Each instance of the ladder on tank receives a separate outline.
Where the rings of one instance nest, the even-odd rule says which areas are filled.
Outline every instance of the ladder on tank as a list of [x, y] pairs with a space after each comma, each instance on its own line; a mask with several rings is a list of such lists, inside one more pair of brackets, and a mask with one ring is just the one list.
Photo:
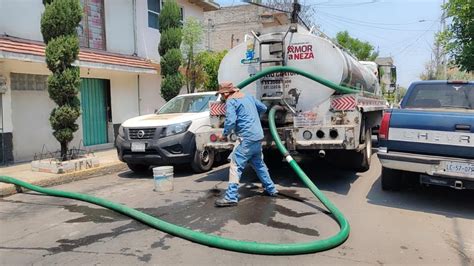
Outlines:
[[[275, 66], [286, 66], [285, 54], [285, 39], [289, 32], [296, 32], [296, 28], [291, 26], [290, 26], [282, 38], [276, 38], [261, 40], [256, 33], [252, 30], [252, 34], [259, 43], [259, 71], [263, 71], [263, 66], [269, 64], [275, 64]], [[281, 75], [277, 78], [270, 80], [275, 82], [280, 85], [281, 90], [279, 91], [279, 95], [266, 95], [262, 92], [261, 101], [280, 101], [284, 94], [284, 75]], [[268, 47], [268, 54], [274, 57], [267, 58], [263, 58], [263, 54], [262, 49], [264, 46]], [[262, 82], [265, 82], [264, 78], [260, 80], [260, 85], [263, 91], [264, 85]]]

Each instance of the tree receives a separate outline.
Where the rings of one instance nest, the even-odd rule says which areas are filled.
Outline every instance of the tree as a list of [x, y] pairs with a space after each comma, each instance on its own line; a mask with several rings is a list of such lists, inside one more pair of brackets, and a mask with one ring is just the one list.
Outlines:
[[45, 10], [41, 18], [41, 31], [46, 47], [45, 53], [47, 66], [52, 73], [48, 78], [48, 90], [50, 98], [58, 105], [52, 111], [49, 119], [53, 132], [54, 137], [60, 142], [61, 150], [61, 160], [67, 160], [68, 145], [73, 139], [73, 133], [78, 130], [78, 126], [75, 122], [80, 115], [80, 102], [77, 96], [80, 83], [80, 69], [71, 65], [78, 58], [79, 48], [79, 41], [76, 30], [82, 18], [82, 9], [79, 0], [42, 0], [45, 6]]
[[351, 37], [347, 31], [337, 32], [336, 39], [337, 43], [346, 49], [350, 52], [357, 58], [362, 61], [374, 61], [378, 57], [379, 53], [378, 51], [374, 51], [374, 46], [367, 42], [362, 41], [356, 38]]
[[202, 40], [203, 30], [201, 24], [196, 18], [190, 17], [185, 22], [183, 28], [183, 33], [182, 50], [185, 55], [186, 63], [186, 72], [185, 76], [187, 91], [189, 93], [195, 92], [196, 86], [204, 82], [204, 73], [201, 68], [199, 68], [195, 62], [195, 54], [196, 46], [200, 44]]
[[182, 74], [178, 71], [182, 61], [182, 56], [180, 51], [180, 47], [182, 38], [181, 23], [181, 16], [180, 9], [175, 0], [167, 0], [165, 2], [159, 18], [159, 30], [161, 34], [158, 50], [161, 57], [160, 63], [161, 67], [161, 74], [163, 78], [161, 84], [161, 96], [167, 101], [178, 95], [180, 90], [183, 85], [183, 79]]
[[438, 35], [438, 40], [443, 43], [446, 50], [457, 66], [463, 71], [474, 71], [474, 5], [472, 0], [449, 0], [443, 7], [448, 17], [452, 19], [451, 23], [445, 31]]
[[216, 52], [206, 51], [198, 53], [196, 57], [196, 65], [204, 70], [205, 76], [203, 88], [204, 91], [217, 91], [219, 86], [218, 81], [218, 72], [220, 64], [225, 55], [226, 55], [227, 51]]

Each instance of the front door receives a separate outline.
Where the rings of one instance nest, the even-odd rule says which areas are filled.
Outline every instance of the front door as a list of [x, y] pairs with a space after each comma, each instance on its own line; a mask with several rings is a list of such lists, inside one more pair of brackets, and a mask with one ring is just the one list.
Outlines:
[[82, 114], [83, 138], [84, 146], [103, 144], [108, 142], [107, 131], [107, 103], [106, 101], [108, 80], [83, 78], [81, 81], [81, 104]]

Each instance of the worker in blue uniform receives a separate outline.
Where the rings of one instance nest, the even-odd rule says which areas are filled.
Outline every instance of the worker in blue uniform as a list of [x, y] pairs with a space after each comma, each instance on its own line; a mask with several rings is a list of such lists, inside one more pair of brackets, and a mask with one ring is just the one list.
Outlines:
[[214, 204], [218, 207], [228, 207], [237, 205], [239, 198], [238, 189], [242, 173], [247, 164], [250, 163], [264, 187], [264, 194], [271, 196], [277, 196], [278, 192], [269, 174], [268, 169], [263, 160], [262, 147], [261, 141], [264, 137], [259, 115], [263, 113], [268, 109], [265, 105], [252, 96], [243, 93], [230, 82], [220, 84], [218, 92], [226, 102], [226, 116], [222, 135], [217, 136], [221, 140], [225, 140], [233, 130], [237, 136], [240, 143], [235, 147], [230, 157], [229, 183], [224, 197], [217, 200]]

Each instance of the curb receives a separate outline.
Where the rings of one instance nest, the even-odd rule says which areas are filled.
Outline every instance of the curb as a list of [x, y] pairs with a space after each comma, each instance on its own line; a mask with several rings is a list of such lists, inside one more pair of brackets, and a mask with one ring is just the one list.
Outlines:
[[[94, 168], [70, 173], [60, 174], [59, 175], [46, 178], [44, 178], [30, 183], [37, 186], [47, 187], [59, 185], [87, 179], [125, 170], [128, 169], [127, 164], [120, 162], [112, 163]], [[0, 198], [1, 198], [28, 191], [29, 190], [15, 185], [9, 184], [4, 185], [6, 186], [0, 186]]]

